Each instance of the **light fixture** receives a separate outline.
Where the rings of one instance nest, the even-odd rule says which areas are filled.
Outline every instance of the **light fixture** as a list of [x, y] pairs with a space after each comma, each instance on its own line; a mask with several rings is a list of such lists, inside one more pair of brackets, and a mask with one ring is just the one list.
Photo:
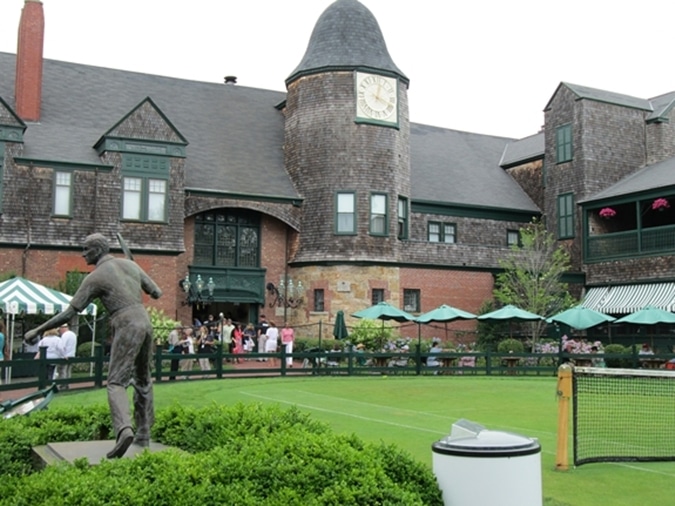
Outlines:
[[270, 302], [269, 307], [278, 306], [276, 307], [297, 308], [304, 302], [304, 288], [301, 281], [294, 283], [291, 278], [286, 278], [288, 282], [285, 282], [283, 276], [279, 282], [278, 286], [276, 286], [271, 282], [267, 283], [266, 288], [269, 293], [273, 296], [273, 300]]
[[[199, 274], [193, 284], [190, 279], [189, 274], [186, 274], [185, 278], [180, 281], [179, 283], [185, 294], [186, 298], [182, 305], [193, 305], [199, 307], [207, 306], [213, 302], [213, 297], [216, 285], [212, 277], [209, 277], [208, 282], [204, 283], [204, 281]], [[205, 297], [203, 293], [205, 286], [208, 291]]]

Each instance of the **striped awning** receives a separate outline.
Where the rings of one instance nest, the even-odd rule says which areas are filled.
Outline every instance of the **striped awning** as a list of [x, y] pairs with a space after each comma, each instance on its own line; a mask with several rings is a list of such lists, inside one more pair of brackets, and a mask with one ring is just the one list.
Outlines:
[[[6, 314], [17, 314], [21, 313], [32, 314], [41, 313], [51, 315], [65, 310], [70, 305], [71, 296], [20, 277], [15, 277], [0, 283], [0, 311]], [[96, 315], [97, 309], [96, 304], [92, 303], [80, 314]]]
[[675, 283], [668, 283], [662, 283], [608, 286], [600, 287], [593, 287], [589, 289], [581, 304], [583, 306], [607, 314], [629, 314], [648, 306], [652, 306], [675, 313]]

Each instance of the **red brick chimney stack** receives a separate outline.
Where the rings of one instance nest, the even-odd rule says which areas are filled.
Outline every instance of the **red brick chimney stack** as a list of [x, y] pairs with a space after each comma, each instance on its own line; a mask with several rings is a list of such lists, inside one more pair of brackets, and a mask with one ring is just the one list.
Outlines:
[[18, 36], [15, 90], [15, 105], [17, 114], [25, 121], [39, 121], [40, 117], [42, 84], [43, 61], [44, 21], [43, 3], [39, 0], [25, 0], [25, 4], [22, 10]]

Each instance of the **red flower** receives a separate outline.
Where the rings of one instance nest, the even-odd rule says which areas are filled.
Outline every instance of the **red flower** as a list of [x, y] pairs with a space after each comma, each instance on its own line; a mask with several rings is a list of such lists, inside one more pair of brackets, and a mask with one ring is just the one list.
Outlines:
[[599, 216], [603, 217], [604, 218], [610, 218], [614, 217], [617, 213], [614, 209], [610, 207], [605, 207], [607, 208], [602, 208], [599, 212]]

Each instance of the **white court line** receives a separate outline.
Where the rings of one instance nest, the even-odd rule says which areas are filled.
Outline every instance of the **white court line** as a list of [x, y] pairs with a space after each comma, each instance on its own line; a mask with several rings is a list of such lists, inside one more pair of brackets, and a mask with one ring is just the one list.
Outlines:
[[300, 404], [296, 402], [288, 401], [283, 401], [276, 398], [240, 391], [241, 394], [278, 403], [286, 404], [301, 407], [310, 410], [323, 412], [338, 415], [349, 417], [366, 421], [380, 423], [397, 427], [435, 434], [445, 435], [448, 433], [401, 424], [383, 420], [345, 413], [340, 411], [332, 410], [308, 405]]

